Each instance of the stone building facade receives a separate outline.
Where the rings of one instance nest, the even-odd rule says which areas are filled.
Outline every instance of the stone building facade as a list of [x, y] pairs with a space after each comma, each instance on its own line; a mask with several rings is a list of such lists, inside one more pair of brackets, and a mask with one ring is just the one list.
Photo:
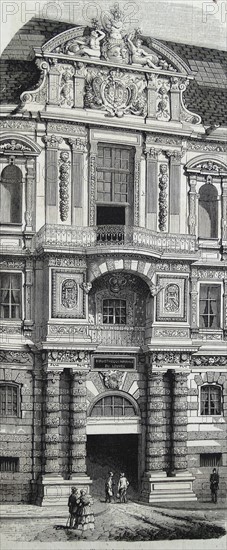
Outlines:
[[223, 108], [222, 52], [167, 43], [132, 33], [124, 29], [121, 12], [113, 8], [105, 25], [87, 29], [33, 19], [20, 30], [2, 55], [2, 68], [7, 84], [0, 122], [0, 194], [1, 228], [0, 290], [1, 326], [0, 357], [1, 439], [0, 476], [2, 501], [7, 502], [34, 502], [44, 505], [66, 504], [72, 483], [96, 493], [109, 469], [127, 471], [131, 486], [145, 502], [206, 498], [209, 494], [209, 475], [213, 466], [219, 467], [220, 493], [224, 494], [226, 485], [227, 335], [227, 167]]

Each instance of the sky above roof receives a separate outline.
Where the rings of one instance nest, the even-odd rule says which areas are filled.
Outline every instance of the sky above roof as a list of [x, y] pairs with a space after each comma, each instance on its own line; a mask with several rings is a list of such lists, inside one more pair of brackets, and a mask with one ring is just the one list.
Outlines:
[[[227, 49], [227, 0], [118, 0], [118, 4], [124, 14], [126, 24], [130, 29], [140, 27], [145, 35], [166, 40], [225, 50]], [[1, 53], [18, 30], [33, 17], [37, 17], [75, 24], [90, 26], [93, 17], [100, 19], [115, 4], [115, 0], [26, 0], [18, 1], [2, 2], [1, 27]]]

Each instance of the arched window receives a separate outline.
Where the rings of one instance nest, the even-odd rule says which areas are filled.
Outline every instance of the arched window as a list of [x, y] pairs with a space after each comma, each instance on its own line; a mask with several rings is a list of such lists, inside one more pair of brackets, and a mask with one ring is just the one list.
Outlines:
[[221, 413], [221, 387], [217, 385], [213, 384], [206, 384], [202, 386], [201, 387], [201, 415], [220, 415]]
[[18, 224], [22, 222], [22, 173], [20, 169], [15, 165], [11, 164], [3, 169], [1, 176], [0, 197], [0, 211], [1, 223], [13, 223]]
[[91, 411], [90, 416], [94, 417], [102, 417], [104, 416], [109, 417], [132, 416], [136, 416], [137, 414], [136, 410], [134, 406], [129, 400], [122, 396], [113, 394], [113, 395], [104, 396], [99, 400], [96, 403], [93, 407]]
[[6, 417], [18, 417], [20, 414], [20, 399], [19, 386], [15, 384], [0, 384], [0, 415]]
[[211, 184], [205, 184], [200, 188], [199, 193], [199, 237], [206, 239], [218, 237], [218, 204], [217, 200], [218, 196], [217, 189]]

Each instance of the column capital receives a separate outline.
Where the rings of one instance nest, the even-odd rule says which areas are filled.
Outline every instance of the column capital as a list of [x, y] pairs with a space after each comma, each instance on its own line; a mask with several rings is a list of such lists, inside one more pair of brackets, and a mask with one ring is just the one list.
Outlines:
[[53, 135], [50, 136], [43, 136], [42, 140], [43, 140], [44, 144], [45, 143], [47, 148], [58, 149], [59, 145], [63, 142], [63, 138], [59, 136]]
[[79, 138], [68, 138], [68, 140], [67, 140], [73, 151], [74, 152], [82, 153], [87, 152], [87, 143], [85, 139], [83, 138], [77, 137]]

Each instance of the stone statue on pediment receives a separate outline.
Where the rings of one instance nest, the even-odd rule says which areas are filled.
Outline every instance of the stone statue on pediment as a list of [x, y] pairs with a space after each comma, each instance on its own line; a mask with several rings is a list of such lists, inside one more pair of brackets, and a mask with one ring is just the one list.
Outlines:
[[98, 29], [92, 29], [88, 37], [80, 37], [69, 41], [66, 48], [66, 52], [70, 55], [87, 55], [93, 58], [99, 59], [101, 56], [100, 42], [102, 41], [105, 36], [104, 32]]
[[110, 15], [105, 15], [103, 18], [103, 24], [106, 34], [105, 40], [103, 41], [101, 49], [102, 51], [102, 58], [108, 61], [119, 63], [129, 64], [130, 54], [129, 49], [127, 43], [124, 25], [123, 13], [116, 4], [113, 9], [110, 11]]
[[157, 55], [148, 50], [148, 48], [143, 47], [143, 45], [142, 41], [138, 36], [134, 37], [134, 43], [133, 40], [133, 36], [134, 35], [130, 34], [127, 37], [127, 42], [129, 46], [131, 56], [131, 60], [132, 64], [136, 64], [142, 66], [147, 66], [150, 68], [157, 68], [158, 62], [159, 64], [159, 59]]

